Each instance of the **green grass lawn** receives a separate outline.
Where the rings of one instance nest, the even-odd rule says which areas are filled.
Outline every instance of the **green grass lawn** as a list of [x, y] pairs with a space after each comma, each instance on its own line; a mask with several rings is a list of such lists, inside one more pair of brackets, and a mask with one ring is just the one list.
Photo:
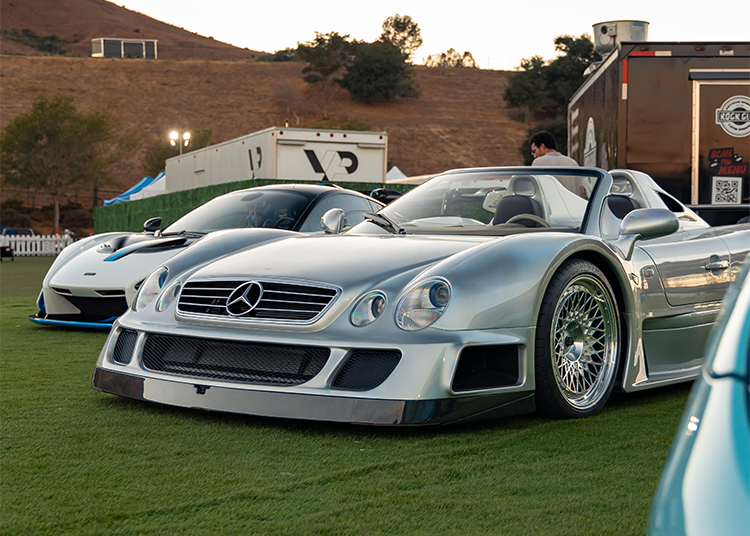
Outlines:
[[551, 421], [530, 416], [442, 428], [383, 428], [247, 417], [173, 408], [94, 392], [90, 384], [96, 358], [106, 338], [106, 333], [41, 327], [28, 322], [44, 271], [41, 262], [28, 262], [25, 270], [3, 263], [0, 270], [0, 534], [50, 534], [58, 535], [273, 534], [369, 535], [402, 534], [573, 535], [644, 534], [651, 500], [690, 389], [684, 385], [632, 395], [615, 395], [601, 415], [581, 421]]

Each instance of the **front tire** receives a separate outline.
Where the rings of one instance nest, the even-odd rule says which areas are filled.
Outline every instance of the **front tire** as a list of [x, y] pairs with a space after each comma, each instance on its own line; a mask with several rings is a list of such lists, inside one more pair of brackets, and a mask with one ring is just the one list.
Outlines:
[[536, 381], [535, 398], [537, 409], [540, 413], [557, 418], [582, 418], [596, 414], [602, 409], [614, 387], [620, 352], [619, 335], [620, 329], [619, 316], [613, 291], [602, 271], [592, 263], [577, 258], [565, 262], [554, 275], [545, 293], [537, 324], [535, 351], [535, 369]]

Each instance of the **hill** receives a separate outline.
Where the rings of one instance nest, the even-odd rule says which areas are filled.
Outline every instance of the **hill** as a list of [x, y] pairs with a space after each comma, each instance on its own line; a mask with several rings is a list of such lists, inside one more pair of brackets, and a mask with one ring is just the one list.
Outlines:
[[141, 139], [140, 149], [128, 155], [116, 178], [121, 185], [131, 185], [143, 176], [143, 163], [146, 151], [156, 139], [174, 128], [213, 129], [212, 143], [217, 143], [272, 126], [308, 126], [327, 117], [336, 125], [351, 120], [369, 123], [373, 129], [387, 131], [389, 135], [389, 161], [409, 176], [432, 173], [455, 167], [520, 164], [519, 145], [528, 127], [511, 119], [502, 97], [510, 73], [502, 71], [415, 67], [415, 81], [422, 94], [419, 99], [372, 105], [353, 103], [345, 92], [333, 95], [315, 94], [301, 79], [302, 64], [211, 61], [118, 60], [114, 59], [2, 56], [0, 126], [4, 126], [14, 116], [29, 109], [38, 94], [52, 95], [60, 92], [72, 95], [82, 110], [106, 110], [122, 128], [138, 134]]
[[[38, 95], [70, 94], [82, 111], [102, 110], [108, 113], [120, 129], [137, 137], [138, 147], [126, 155], [113, 174], [113, 185], [98, 192], [101, 198], [113, 197], [145, 176], [143, 167], [147, 150], [174, 128], [213, 129], [212, 145], [273, 126], [338, 127], [350, 120], [389, 133], [388, 160], [408, 175], [431, 174], [455, 167], [522, 164], [518, 148], [529, 126], [512, 120], [502, 98], [510, 73], [503, 71], [414, 67], [414, 79], [421, 94], [420, 98], [373, 105], [354, 103], [344, 90], [320, 92], [301, 81], [302, 63], [255, 63], [257, 52], [240, 49], [155, 20], [103, 0], [0, 0], [2, 38], [0, 42], [0, 127], [29, 108]], [[89, 58], [91, 37], [123, 37], [127, 35], [159, 39], [159, 60], [132, 60]], [[36, 49], [7, 38], [15, 29], [16, 35], [26, 29], [38, 36], [57, 35], [68, 47], [67, 56], [43, 55]], [[16, 196], [36, 205], [50, 203], [41, 196], [29, 197], [27, 192], [16, 192], [2, 191], [2, 201]], [[69, 200], [92, 207], [92, 194], [71, 194]]]
[[252, 60], [264, 53], [241, 48], [190, 32], [104, 0], [0, 0], [0, 28], [2, 35], [0, 42], [0, 54], [41, 55], [45, 53], [27, 44], [35, 41], [31, 34], [41, 38], [55, 35], [59, 40], [59, 50], [56, 46], [54, 52], [69, 56], [88, 57], [91, 53], [91, 39], [101, 37], [158, 39], [158, 58], [163, 59], [178, 59]]

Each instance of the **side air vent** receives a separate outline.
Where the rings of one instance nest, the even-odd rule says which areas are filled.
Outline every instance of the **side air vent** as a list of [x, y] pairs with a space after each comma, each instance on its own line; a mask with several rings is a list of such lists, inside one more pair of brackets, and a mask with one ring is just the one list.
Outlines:
[[452, 388], [454, 392], [487, 389], [516, 385], [520, 381], [519, 350], [517, 345], [489, 345], [487, 346], [470, 346], [463, 349], [460, 354], [457, 368], [453, 379]]

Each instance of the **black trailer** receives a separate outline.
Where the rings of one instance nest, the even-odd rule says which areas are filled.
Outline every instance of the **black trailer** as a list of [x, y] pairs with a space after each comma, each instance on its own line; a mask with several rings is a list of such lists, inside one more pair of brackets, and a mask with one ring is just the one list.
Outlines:
[[[659, 184], [683, 202], [699, 207], [701, 214], [713, 223], [730, 223], [750, 212], [750, 42], [614, 42], [609, 52], [571, 99], [568, 110], [568, 154], [581, 164], [609, 169], [624, 168], [639, 170], [651, 175]], [[604, 31], [601, 25], [594, 25], [596, 43], [597, 30]], [[730, 213], [718, 211], [720, 207], [730, 209]]]

